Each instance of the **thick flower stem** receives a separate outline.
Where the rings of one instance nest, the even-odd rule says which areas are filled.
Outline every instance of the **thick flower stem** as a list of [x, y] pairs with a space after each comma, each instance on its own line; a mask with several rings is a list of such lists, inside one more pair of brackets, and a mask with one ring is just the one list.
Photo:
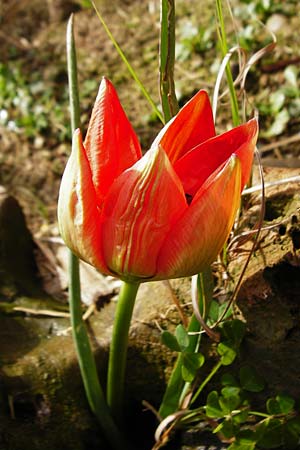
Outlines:
[[106, 403], [102, 389], [99, 382], [94, 356], [90, 344], [85, 324], [82, 318], [82, 311], [80, 297], [80, 291], [79, 274], [78, 259], [74, 255], [70, 254], [70, 309], [72, 330], [73, 338], [76, 350], [85, 391], [90, 407], [100, 423], [103, 432], [113, 450], [124, 450], [125, 445], [124, 440], [111, 417], [109, 409]]
[[124, 395], [124, 387], [127, 353], [129, 329], [131, 320], [136, 297], [139, 286], [139, 283], [130, 283], [124, 282], [119, 295], [114, 321], [111, 345], [110, 350], [108, 370], [107, 393], [107, 401], [114, 419], [120, 426], [122, 422]]

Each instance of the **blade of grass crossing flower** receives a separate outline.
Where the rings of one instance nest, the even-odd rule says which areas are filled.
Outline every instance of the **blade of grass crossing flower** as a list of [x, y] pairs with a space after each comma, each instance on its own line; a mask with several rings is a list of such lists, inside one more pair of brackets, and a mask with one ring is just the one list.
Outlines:
[[[79, 263], [78, 258], [70, 251], [69, 258], [69, 298], [72, 332], [73, 338], [75, 345], [81, 373], [87, 398], [91, 409], [97, 418], [102, 428], [104, 434], [114, 450], [124, 450], [124, 441], [119, 432], [110, 414], [98, 377], [96, 365], [89, 340], [85, 324], [82, 317]], [[68, 22], [66, 39], [67, 47], [67, 57], [69, 89], [71, 124], [72, 132], [80, 126], [80, 114], [77, 75], [77, 67], [76, 52], [74, 36], [74, 20], [72, 15]]]
[[160, 60], [160, 92], [161, 102], [165, 120], [167, 122], [178, 112], [179, 108], [175, 92], [174, 74], [175, 52], [175, 0], [161, 0], [160, 29], [160, 46], [159, 50]]
[[118, 53], [122, 60], [125, 64], [130, 74], [135, 81], [138, 85], [142, 93], [147, 100], [156, 115], [161, 122], [164, 123], [164, 119], [161, 113], [158, 109], [155, 103], [139, 78], [136, 72], [132, 66], [111, 32], [103, 17], [101, 15], [98, 9], [92, 0], [91, 3], [105, 31], [107, 35], [113, 44]]
[[[229, 63], [226, 67], [226, 75], [230, 94], [230, 98], [232, 117], [233, 125], [237, 127], [240, 123], [238, 103], [232, 75]], [[222, 5], [222, 0], [216, 0], [216, 11], [218, 23], [218, 35], [222, 53], [222, 56], [225, 57], [228, 52], [228, 48], [225, 28], [223, 12]]]

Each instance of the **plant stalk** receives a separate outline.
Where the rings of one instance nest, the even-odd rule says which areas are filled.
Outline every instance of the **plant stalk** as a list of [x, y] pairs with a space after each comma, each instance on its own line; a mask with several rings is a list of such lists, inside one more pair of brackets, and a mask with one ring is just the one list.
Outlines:
[[211, 371], [201, 384], [192, 398], [191, 403], [192, 404], [194, 403], [204, 388], [217, 372], [223, 364], [220, 360], [213, 368]]
[[160, 27], [161, 27], [160, 38], [160, 49], [159, 47], [160, 65], [159, 69], [160, 75], [160, 96], [164, 117], [166, 124], [178, 112], [179, 108], [175, 92], [174, 74], [175, 54], [175, 0], [161, 0]]
[[110, 349], [108, 369], [107, 390], [107, 402], [111, 410], [112, 415], [117, 424], [121, 425], [123, 421], [124, 399], [124, 389], [126, 365], [129, 331], [133, 310], [137, 293], [139, 287], [139, 283], [134, 283], [124, 282], [121, 289], [118, 300], [116, 310], [113, 327], [112, 339]]

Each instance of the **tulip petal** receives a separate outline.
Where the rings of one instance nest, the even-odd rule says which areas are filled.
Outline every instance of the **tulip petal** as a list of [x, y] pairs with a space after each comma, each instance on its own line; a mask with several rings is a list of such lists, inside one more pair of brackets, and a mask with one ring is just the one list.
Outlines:
[[232, 154], [236, 154], [239, 158], [241, 162], [242, 174], [241, 189], [243, 189], [249, 178], [253, 160], [253, 156], [258, 133], [258, 125], [256, 119], [252, 119], [246, 123], [229, 131], [215, 137], [201, 144], [186, 154], [174, 164], [174, 169], [181, 180], [186, 193], [193, 197], [200, 187], [211, 174], [229, 158]]
[[158, 135], [153, 144], [154, 147], [161, 144], [168, 156], [172, 164], [190, 150], [215, 135], [215, 130], [212, 112], [209, 98], [206, 92], [201, 89], [192, 99], [188, 101], [173, 119], [165, 125], [165, 126]]
[[240, 201], [241, 166], [238, 158], [233, 155], [223, 167], [214, 173], [200, 189], [194, 198], [192, 203], [184, 214], [172, 228], [161, 249], [158, 259], [157, 273], [160, 279], [174, 278], [192, 275], [202, 271], [212, 263], [221, 250], [231, 230]]
[[157, 256], [163, 241], [173, 225], [188, 207], [180, 181], [176, 175], [165, 153], [161, 147], [150, 150], [131, 168], [126, 171], [116, 180], [108, 194], [103, 211], [103, 245], [105, 260], [110, 270], [125, 280], [148, 279], [154, 276], [156, 272]]
[[68, 247], [79, 257], [94, 266], [103, 273], [110, 274], [104, 262], [101, 249], [100, 232], [101, 227], [99, 210], [97, 209], [96, 194], [92, 181], [91, 171], [89, 165], [82, 142], [82, 138], [80, 130], [76, 130], [73, 136], [72, 152], [64, 172], [60, 188], [58, 203], [58, 221], [61, 235]]
[[103, 78], [99, 90], [92, 113], [84, 143], [88, 160], [92, 171], [93, 183], [95, 187], [98, 199], [98, 206], [100, 206], [113, 181], [125, 170], [133, 165], [142, 155], [140, 145], [137, 137], [121, 105], [115, 89], [109, 80]]

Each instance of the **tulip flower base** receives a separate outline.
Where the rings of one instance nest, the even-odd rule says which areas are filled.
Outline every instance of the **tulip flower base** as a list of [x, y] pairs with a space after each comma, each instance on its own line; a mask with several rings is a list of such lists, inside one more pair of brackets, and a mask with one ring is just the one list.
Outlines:
[[[30, 314], [15, 310], [16, 307], [67, 312], [65, 306], [44, 297], [24, 296], [24, 286], [19, 286], [13, 298], [5, 298], [5, 290], [1, 288], [0, 317], [1, 380], [0, 415], [0, 450], [51, 450], [62, 447], [68, 450], [84, 450], [88, 448], [107, 448], [97, 424], [90, 412], [85, 398], [71, 335], [66, 330], [69, 325], [69, 319]], [[297, 184], [287, 184], [267, 189], [267, 215], [266, 226], [282, 220], [286, 226], [285, 233], [277, 227], [262, 236], [261, 248], [256, 251], [249, 266], [238, 297], [237, 312], [247, 323], [248, 332], [241, 350], [241, 360], [255, 366], [268, 382], [268, 389], [255, 397], [258, 402], [275, 392], [284, 391], [298, 399], [300, 393], [299, 378], [300, 365], [299, 290], [299, 267], [297, 244], [297, 224], [292, 216], [297, 214], [300, 204]], [[162, 281], [142, 284], [135, 306], [130, 335], [126, 384], [126, 411], [133, 410], [145, 399], [155, 406], [160, 402], [166, 381], [176, 356], [161, 344], [158, 324], [165, 329], [172, 330], [179, 322], [179, 316], [174, 308], [169, 290]], [[107, 303], [88, 320], [88, 327], [101, 379], [105, 378], [109, 344], [115, 307], [115, 298]], [[155, 422], [150, 412], [134, 417], [132, 429], [129, 421], [127, 427], [135, 442], [138, 450], [147, 450], [151, 448], [151, 438]], [[191, 429], [187, 433], [179, 434], [169, 445], [170, 450], [199, 448], [200, 443], [205, 450], [204, 436]], [[189, 280], [179, 280], [171, 281], [181, 301], [189, 302]], [[235, 257], [229, 267], [235, 282], [246, 256], [235, 250]], [[259, 206], [259, 197], [257, 193], [253, 205], [244, 215], [244, 223], [255, 223]], [[294, 175], [292, 171], [266, 170], [267, 182]], [[142, 440], [142, 436], [132, 436], [139, 427], [143, 436], [147, 434], [147, 444]], [[25, 255], [27, 250], [20, 245], [19, 253]], [[250, 241], [243, 244], [243, 248], [252, 246]], [[33, 274], [26, 274], [30, 281], [34, 280]], [[211, 382], [218, 384], [218, 377]], [[223, 443], [219, 448], [227, 448]], [[140, 420], [138, 428], [136, 420]]]

